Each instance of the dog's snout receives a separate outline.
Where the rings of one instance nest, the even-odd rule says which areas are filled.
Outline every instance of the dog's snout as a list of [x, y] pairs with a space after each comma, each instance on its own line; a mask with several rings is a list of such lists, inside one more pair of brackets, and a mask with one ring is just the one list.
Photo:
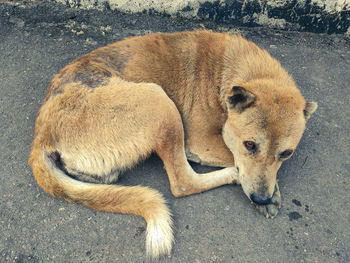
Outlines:
[[271, 197], [266, 197], [266, 196], [253, 193], [253, 194], [250, 195], [250, 199], [255, 203], [259, 205], [266, 205], [271, 203]]

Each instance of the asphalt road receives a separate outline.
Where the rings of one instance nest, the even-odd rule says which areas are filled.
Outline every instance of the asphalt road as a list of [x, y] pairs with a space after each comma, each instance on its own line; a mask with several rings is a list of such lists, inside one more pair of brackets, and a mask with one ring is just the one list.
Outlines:
[[[16, 7], [0, 3], [0, 188], [0, 262], [143, 262], [145, 251], [145, 223], [141, 217], [97, 212], [48, 196], [38, 186], [27, 163], [35, 118], [51, 79], [64, 65], [76, 58], [96, 48], [129, 36], [161, 31], [178, 31], [204, 27], [220, 31], [240, 31], [244, 36], [265, 48], [283, 64], [293, 76], [307, 99], [318, 101], [319, 108], [309, 121], [303, 138], [297, 151], [292, 159], [283, 164], [279, 172], [279, 180], [283, 201], [282, 209], [276, 219], [265, 219], [250, 203], [239, 186], [225, 186], [202, 194], [176, 199], [171, 195], [166, 174], [160, 159], [154, 156], [122, 176], [120, 183], [127, 185], [141, 184], [156, 188], [164, 194], [174, 214], [176, 240], [171, 257], [163, 259], [164, 262], [350, 262], [350, 98], [350, 40], [340, 35], [321, 35], [306, 33], [275, 31], [255, 28], [238, 28], [210, 23], [199, 24], [167, 17], [140, 15], [126, 15], [109, 11], [92, 11], [66, 10], [63, 6], [54, 4], [47, 5]], [[204, 172], [212, 169], [193, 164], [197, 171]]]

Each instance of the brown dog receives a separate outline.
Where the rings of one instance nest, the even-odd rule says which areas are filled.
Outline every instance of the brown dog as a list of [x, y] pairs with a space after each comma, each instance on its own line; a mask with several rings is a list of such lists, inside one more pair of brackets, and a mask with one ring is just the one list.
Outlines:
[[[297, 146], [305, 128], [306, 121], [318, 106], [315, 102], [306, 103], [293, 80], [275, 59], [254, 44], [238, 36], [206, 31], [196, 31], [170, 34], [155, 34], [127, 39], [96, 50], [80, 58], [67, 66], [53, 78], [44, 103], [40, 110], [35, 126], [33, 148], [29, 161], [37, 181], [48, 194], [98, 210], [139, 215], [147, 220], [147, 253], [155, 260], [161, 255], [170, 253], [173, 240], [171, 216], [163, 198], [157, 191], [141, 186], [128, 187], [108, 184], [116, 181], [119, 173], [131, 167], [155, 151], [163, 161], [170, 181], [172, 194], [177, 197], [197, 193], [226, 184], [240, 183], [248, 197], [263, 208], [267, 216], [274, 217], [281, 204], [280, 194], [275, 176], [283, 160], [290, 158]], [[228, 167], [224, 169], [206, 174], [196, 174], [188, 163], [186, 156], [190, 160], [206, 165]]]

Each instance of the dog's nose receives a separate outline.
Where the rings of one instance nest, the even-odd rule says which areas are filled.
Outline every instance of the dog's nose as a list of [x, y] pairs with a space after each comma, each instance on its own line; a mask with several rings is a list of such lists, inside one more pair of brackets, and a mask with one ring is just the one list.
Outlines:
[[271, 203], [271, 199], [272, 198], [261, 195], [253, 193], [253, 194], [250, 195], [250, 199], [255, 203], [259, 205], [266, 205]]

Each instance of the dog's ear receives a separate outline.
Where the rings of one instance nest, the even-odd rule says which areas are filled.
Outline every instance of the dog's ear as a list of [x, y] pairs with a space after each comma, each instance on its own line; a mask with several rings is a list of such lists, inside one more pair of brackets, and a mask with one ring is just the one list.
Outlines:
[[307, 120], [311, 117], [312, 113], [314, 113], [316, 110], [318, 106], [317, 102], [308, 102], [305, 107], [304, 112], [305, 119]]
[[233, 95], [229, 95], [227, 98], [227, 104], [229, 109], [236, 110], [240, 112], [249, 107], [253, 104], [256, 98], [256, 96], [251, 92], [244, 88], [240, 86], [233, 86], [232, 91]]

